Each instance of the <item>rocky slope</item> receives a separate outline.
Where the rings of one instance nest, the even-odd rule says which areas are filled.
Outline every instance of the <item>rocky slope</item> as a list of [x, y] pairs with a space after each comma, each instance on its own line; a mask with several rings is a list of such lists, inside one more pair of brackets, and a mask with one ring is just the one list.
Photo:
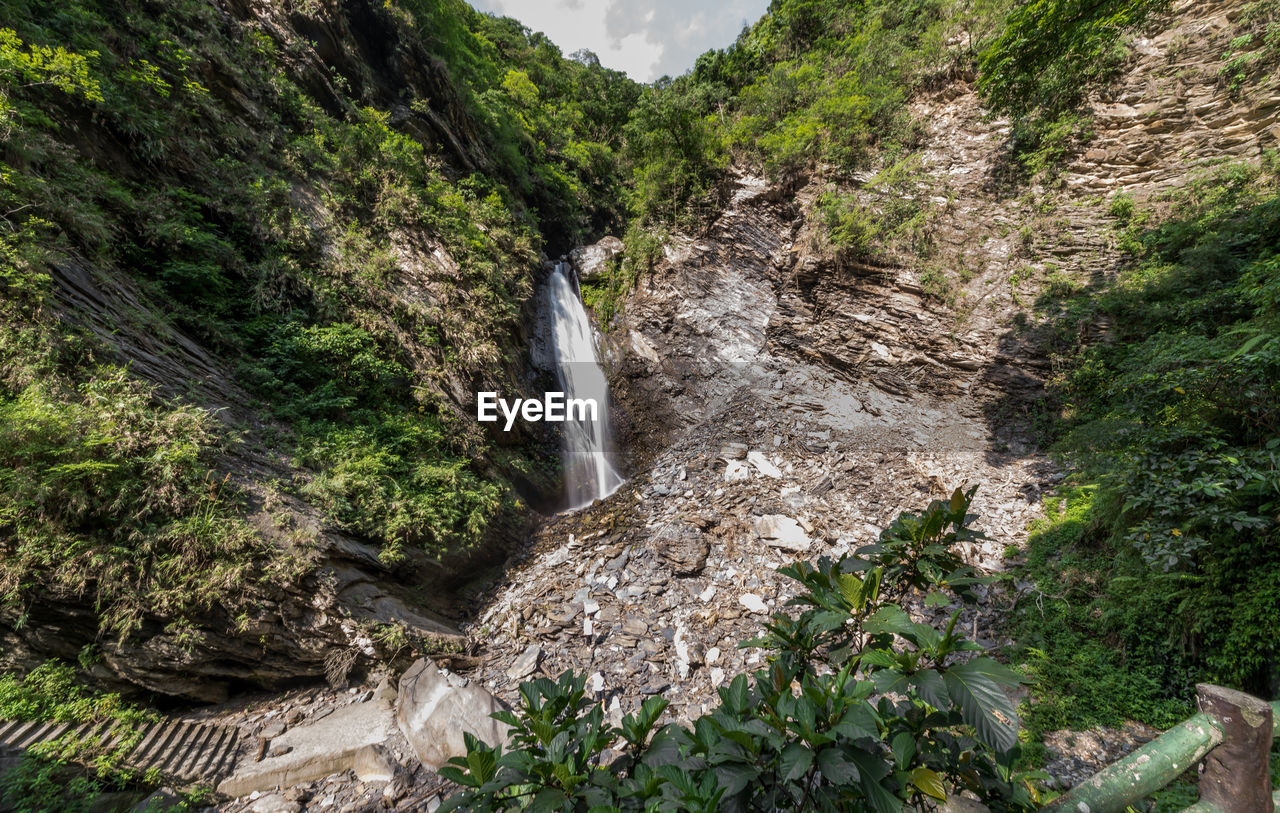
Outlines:
[[[1002, 570], [1002, 550], [1017, 543], [1053, 473], [1021, 433], [989, 425], [983, 408], [1006, 394], [989, 381], [997, 343], [989, 329], [954, 338], [952, 317], [929, 308], [911, 286], [886, 277], [842, 278], [797, 245], [796, 206], [776, 203], [764, 182], [744, 175], [730, 207], [707, 236], [669, 246], [666, 262], [638, 289], [608, 340], [615, 352], [628, 354], [619, 393], [623, 411], [668, 415], [670, 442], [618, 494], [596, 507], [550, 520], [470, 631], [489, 643], [481, 679], [509, 700], [519, 680], [535, 672], [584, 671], [608, 707], [628, 713], [645, 695], [664, 691], [678, 720], [699, 714], [723, 680], [758, 663], [759, 654], [736, 646], [759, 633], [761, 622], [795, 592], [775, 569], [798, 558], [835, 555], [869, 543], [891, 519], [965, 483], [980, 484], [978, 507], [991, 540], [966, 551], [968, 560], [990, 571]], [[985, 611], [963, 621], [992, 648], [1000, 644], [993, 608], [1009, 598], [998, 589], [986, 596]]]

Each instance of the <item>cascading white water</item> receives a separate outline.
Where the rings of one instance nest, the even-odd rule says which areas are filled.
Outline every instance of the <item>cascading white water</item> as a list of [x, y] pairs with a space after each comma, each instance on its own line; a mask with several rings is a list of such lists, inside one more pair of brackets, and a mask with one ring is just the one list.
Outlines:
[[564, 481], [570, 510], [579, 508], [612, 494], [624, 480], [610, 461], [612, 438], [610, 430], [608, 389], [607, 380], [597, 361], [590, 321], [579, 294], [576, 278], [569, 263], [558, 263], [547, 285], [547, 306], [551, 315], [552, 340], [558, 379], [566, 399], [592, 399], [597, 405], [596, 420], [567, 420], [564, 425], [563, 454]]

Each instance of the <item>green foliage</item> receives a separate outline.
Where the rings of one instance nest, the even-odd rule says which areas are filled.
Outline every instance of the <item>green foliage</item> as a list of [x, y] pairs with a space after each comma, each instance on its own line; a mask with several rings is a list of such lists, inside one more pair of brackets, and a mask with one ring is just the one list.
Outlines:
[[[734, 153], [759, 161], [773, 177], [785, 177], [824, 163], [843, 175], [865, 164], [874, 145], [890, 148], [916, 140], [904, 103], [917, 83], [944, 68], [958, 55], [949, 53], [944, 43], [966, 16], [947, 2], [887, 0], [872, 2], [813, 2], [809, 0], [789, 0], [772, 4], [769, 14], [749, 30], [728, 51], [705, 55], [696, 66], [689, 83], [708, 87], [703, 93], [712, 97], [730, 95], [734, 119], [728, 131]], [[996, 13], [987, 3], [978, 16]], [[964, 21], [982, 27], [976, 19]]]
[[[719, 691], [720, 705], [688, 726], [657, 726], [667, 701], [653, 696], [618, 726], [606, 725], [603, 708], [584, 692], [585, 678], [566, 672], [556, 681], [542, 679], [522, 684], [518, 710], [494, 715], [514, 728], [509, 751], [468, 738], [468, 753], [441, 770], [465, 789], [445, 802], [444, 810], [863, 810], [890, 811], [933, 809], [935, 802], [963, 789], [974, 793], [998, 810], [1031, 810], [1039, 800], [1029, 775], [1014, 773], [1018, 717], [1004, 690], [1023, 679], [991, 658], [959, 655], [981, 647], [956, 634], [957, 609], [944, 629], [915, 622], [887, 597], [922, 588], [941, 591], [961, 583], [963, 576], [942, 576], [958, 562], [949, 546], [972, 535], [967, 512], [973, 493], [956, 491], [949, 502], [932, 504], [922, 515], [904, 514], [877, 544], [852, 557], [791, 565], [779, 571], [798, 581], [803, 591], [789, 604], [800, 611], [775, 613], [765, 638], [743, 646], [764, 646], [771, 654], [768, 668], [737, 677]], [[606, 748], [618, 753], [612, 761], [601, 760]]]
[[[935, 0], [779, 0], [729, 48], [702, 54], [692, 72], [673, 80], [665, 77], [643, 95], [627, 127], [625, 160], [632, 173], [631, 211], [644, 223], [687, 228], [700, 226], [719, 209], [718, 193], [729, 162], [762, 168], [774, 181], [790, 182], [815, 169], [844, 179], [870, 164], [877, 147], [890, 152], [918, 144], [921, 128], [907, 112], [906, 101], [918, 86], [973, 58], [946, 42], [959, 31], [983, 37], [1003, 13], [1008, 0], [987, 0], [964, 4]], [[859, 234], [849, 233], [847, 245], [857, 246]]]
[[65, 48], [25, 44], [11, 28], [0, 28], [0, 80], [7, 85], [28, 89], [46, 86], [55, 88], [64, 93], [90, 102], [103, 101], [100, 85], [91, 73], [90, 63], [100, 55], [93, 51], [83, 54], [69, 52]]
[[406, 544], [439, 556], [468, 551], [480, 542], [492, 521], [515, 508], [513, 499], [494, 483], [479, 477], [470, 467], [467, 459], [449, 454], [445, 428], [433, 417], [386, 411], [351, 427], [326, 421], [304, 421], [298, 425], [299, 437], [296, 464], [318, 473], [299, 488], [301, 492], [347, 528], [384, 543], [382, 558], [389, 563], [398, 560]]
[[1237, 24], [1237, 33], [1222, 56], [1223, 63], [1219, 70], [1220, 75], [1229, 82], [1230, 89], [1234, 92], [1239, 92], [1250, 82], [1268, 75], [1280, 60], [1280, 3], [1275, 0], [1259, 0], [1248, 4], [1242, 9]]
[[125, 636], [138, 629], [145, 614], [182, 615], [223, 602], [231, 609], [244, 600], [243, 587], [256, 581], [275, 578], [293, 566], [289, 557], [277, 554], [265, 565], [270, 550], [235, 513], [234, 495], [210, 469], [210, 461], [222, 442], [208, 413], [190, 406], [161, 404], [119, 370], [103, 369], [72, 392], [38, 382], [10, 394], [0, 387], [0, 490], [7, 496], [0, 512], [0, 584], [6, 601], [22, 604], [46, 591], [60, 596], [87, 596], [99, 611], [103, 631]]
[[886, 166], [852, 192], [840, 193], [832, 185], [815, 201], [814, 206], [839, 266], [851, 260], [872, 260], [899, 257], [926, 258], [932, 253], [933, 246], [928, 227], [933, 210], [927, 194], [930, 190], [916, 154], [888, 161]]
[[702, 223], [719, 208], [720, 199], [713, 196], [728, 162], [714, 118], [702, 112], [697, 96], [686, 89], [686, 82], [648, 89], [642, 94], [626, 128], [627, 160], [632, 169], [630, 208], [638, 214], [640, 226], [666, 225], [692, 227]]
[[895, 586], [895, 597], [901, 597], [913, 590], [926, 590], [932, 586], [940, 586], [951, 590], [967, 600], [974, 600], [971, 591], [972, 586], [980, 582], [969, 567], [964, 565], [956, 550], [957, 544], [975, 542], [986, 538], [984, 534], [969, 527], [976, 516], [967, 513], [977, 489], [976, 485], [967, 492], [956, 491], [949, 501], [933, 501], [922, 514], [903, 513], [881, 533], [878, 543], [859, 549], [859, 555], [883, 569], [885, 583]]
[[[1280, 459], [1280, 388], [1280, 275], [1275, 252], [1280, 236], [1280, 199], [1272, 157], [1261, 167], [1227, 165], [1142, 208], [1123, 198], [1110, 204], [1133, 260], [1113, 284], [1068, 298], [1057, 320], [1064, 358], [1071, 359], [1054, 388], [1064, 408], [1061, 448], [1081, 469], [1079, 484], [1064, 507], [1034, 536], [1028, 564], [1038, 586], [1020, 608], [1016, 635], [1023, 658], [1050, 688], [1029, 718], [1034, 728], [1114, 723], [1127, 716], [1164, 726], [1183, 716], [1196, 681], [1209, 680], [1266, 695], [1280, 665], [1280, 650], [1270, 632], [1280, 623]], [[1081, 348], [1078, 327], [1103, 313], [1115, 324], [1116, 341]]]
[[1009, 655], [1035, 677], [1034, 701], [1025, 707], [1024, 723], [1033, 742], [1045, 731], [1067, 728], [1079, 730], [1098, 725], [1118, 726], [1133, 718], [1163, 729], [1173, 725], [1190, 714], [1194, 678], [1176, 654], [1181, 645], [1178, 632], [1168, 625], [1169, 614], [1177, 605], [1178, 577], [1114, 578], [1126, 571], [1114, 571], [1117, 555], [1115, 549], [1096, 540], [1108, 536], [1095, 507], [1097, 486], [1070, 487], [1062, 497], [1048, 502], [1048, 517], [1032, 526], [1026, 568], [1036, 588], [1018, 599], [1010, 632], [1016, 643]]
[[1123, 63], [1126, 53], [1122, 40], [1124, 33], [1142, 24], [1154, 12], [1167, 5], [1166, 0], [1020, 0], [1010, 12], [999, 35], [980, 55], [978, 89], [992, 110], [1014, 117], [1013, 148], [1032, 174], [1051, 170], [1065, 155], [1070, 146], [1087, 136], [1087, 121], [1078, 113], [1088, 92], [1113, 77]]
[[51, 660], [21, 677], [8, 674], [0, 675], [0, 720], [45, 721], [75, 724], [118, 722], [129, 725], [139, 725], [157, 720], [153, 713], [140, 710], [125, 703], [118, 694], [100, 693], [92, 690], [77, 681], [74, 668]]
[[608, 330], [615, 315], [619, 313], [625, 300], [642, 276], [652, 270], [653, 266], [661, 256], [663, 236], [659, 233], [650, 232], [635, 222], [623, 238], [624, 249], [621, 255], [612, 259], [607, 265], [602, 279], [581, 283], [581, 293], [584, 303], [597, 318], [603, 330]]
[[[106, 314], [127, 348], [133, 332], [177, 349], [189, 339], [235, 366], [262, 409], [248, 425], [291, 444], [283, 450], [304, 466], [293, 486], [341, 526], [384, 546], [388, 561], [413, 544], [439, 555], [472, 548], [513, 506], [504, 475], [539, 468], [524, 449], [494, 450], [453, 403], [458, 382], [497, 382], [510, 371], [541, 242], [539, 229], [565, 241], [621, 223], [621, 130], [640, 92], [639, 86], [587, 57], [567, 61], [550, 42], [511, 21], [480, 15], [458, 0], [377, 4], [363, 23], [449, 91], [396, 102], [396, 115], [371, 79], [330, 64], [333, 98], [287, 67], [307, 42], [284, 43], [194, 0], [163, 4], [4, 0], [0, 37], [0, 128], [6, 143], [0, 181], [0, 287], [5, 292], [2, 403], [8, 432], [27, 433], [0, 464], [6, 495], [6, 590], [11, 599], [38, 586], [92, 593], [118, 632], [137, 626], [136, 606], [183, 612], [241, 586], [247, 562], [262, 551], [230, 490], [203, 480], [226, 450], [206, 415], [180, 402], [165, 402], [124, 374], [98, 373], [94, 359], [117, 357], [116, 342], [79, 333], [46, 307], [55, 266], [69, 259], [137, 300], [127, 314]], [[93, 422], [86, 393], [114, 376], [130, 412], [102, 418], [138, 421], [133, 431]], [[461, 152], [436, 141], [437, 123], [460, 135]], [[101, 584], [86, 581], [88, 562], [107, 562]], [[38, 571], [37, 564], [64, 558], [72, 565], [56, 574]], [[143, 586], [132, 599], [124, 588], [132, 576]], [[322, 17], [331, 9], [306, 7], [298, 14]]]

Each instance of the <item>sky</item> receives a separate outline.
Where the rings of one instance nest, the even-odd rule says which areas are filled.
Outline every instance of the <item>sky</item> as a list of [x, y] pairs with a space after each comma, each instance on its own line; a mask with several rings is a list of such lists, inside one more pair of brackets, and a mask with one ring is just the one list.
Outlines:
[[710, 49], [726, 47], [734, 41], [745, 24], [754, 23], [768, 7], [769, 0], [468, 0], [478, 10], [515, 18], [532, 30], [544, 33], [567, 55], [583, 48], [593, 51], [605, 67], [623, 71], [638, 81], [649, 82], [663, 75], [677, 76], [690, 69], [699, 55]]

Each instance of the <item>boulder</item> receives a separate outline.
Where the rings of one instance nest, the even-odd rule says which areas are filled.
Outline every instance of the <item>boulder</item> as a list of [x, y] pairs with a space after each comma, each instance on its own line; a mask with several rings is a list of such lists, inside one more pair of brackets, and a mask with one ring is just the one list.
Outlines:
[[667, 525], [659, 530], [653, 537], [653, 546], [657, 553], [671, 568], [675, 576], [683, 577], [694, 576], [701, 573], [706, 564], [710, 549], [710, 542], [702, 531], [686, 525]]
[[604, 274], [607, 268], [608, 260], [623, 250], [623, 243], [619, 238], [612, 236], [606, 236], [596, 243], [588, 246], [577, 247], [570, 252], [570, 258], [578, 273], [579, 279], [583, 281], [588, 281]]
[[808, 552], [810, 545], [810, 537], [796, 520], [784, 515], [771, 514], [752, 518], [752, 524], [758, 536], [769, 546], [799, 553]]
[[352, 770], [357, 778], [362, 782], [390, 782], [395, 776], [395, 763], [388, 754], [385, 746], [380, 744], [372, 744], [364, 747], [354, 754], [352, 762]]
[[780, 469], [761, 452], [753, 450], [747, 456], [748, 461], [763, 475], [775, 479], [783, 477]]
[[369, 763], [369, 753], [361, 753], [368, 747], [381, 745], [394, 736], [395, 724], [389, 688], [377, 691], [369, 701], [347, 705], [317, 721], [292, 727], [270, 741], [271, 752], [262, 761], [242, 760], [235, 772], [218, 785], [218, 792], [228, 796], [237, 796], [310, 782]]
[[425, 767], [435, 772], [451, 758], [466, 755], [464, 733], [470, 733], [490, 745], [504, 745], [510, 728], [489, 716], [505, 708], [499, 700], [479, 685], [440, 669], [429, 659], [419, 659], [400, 679], [395, 721]]

